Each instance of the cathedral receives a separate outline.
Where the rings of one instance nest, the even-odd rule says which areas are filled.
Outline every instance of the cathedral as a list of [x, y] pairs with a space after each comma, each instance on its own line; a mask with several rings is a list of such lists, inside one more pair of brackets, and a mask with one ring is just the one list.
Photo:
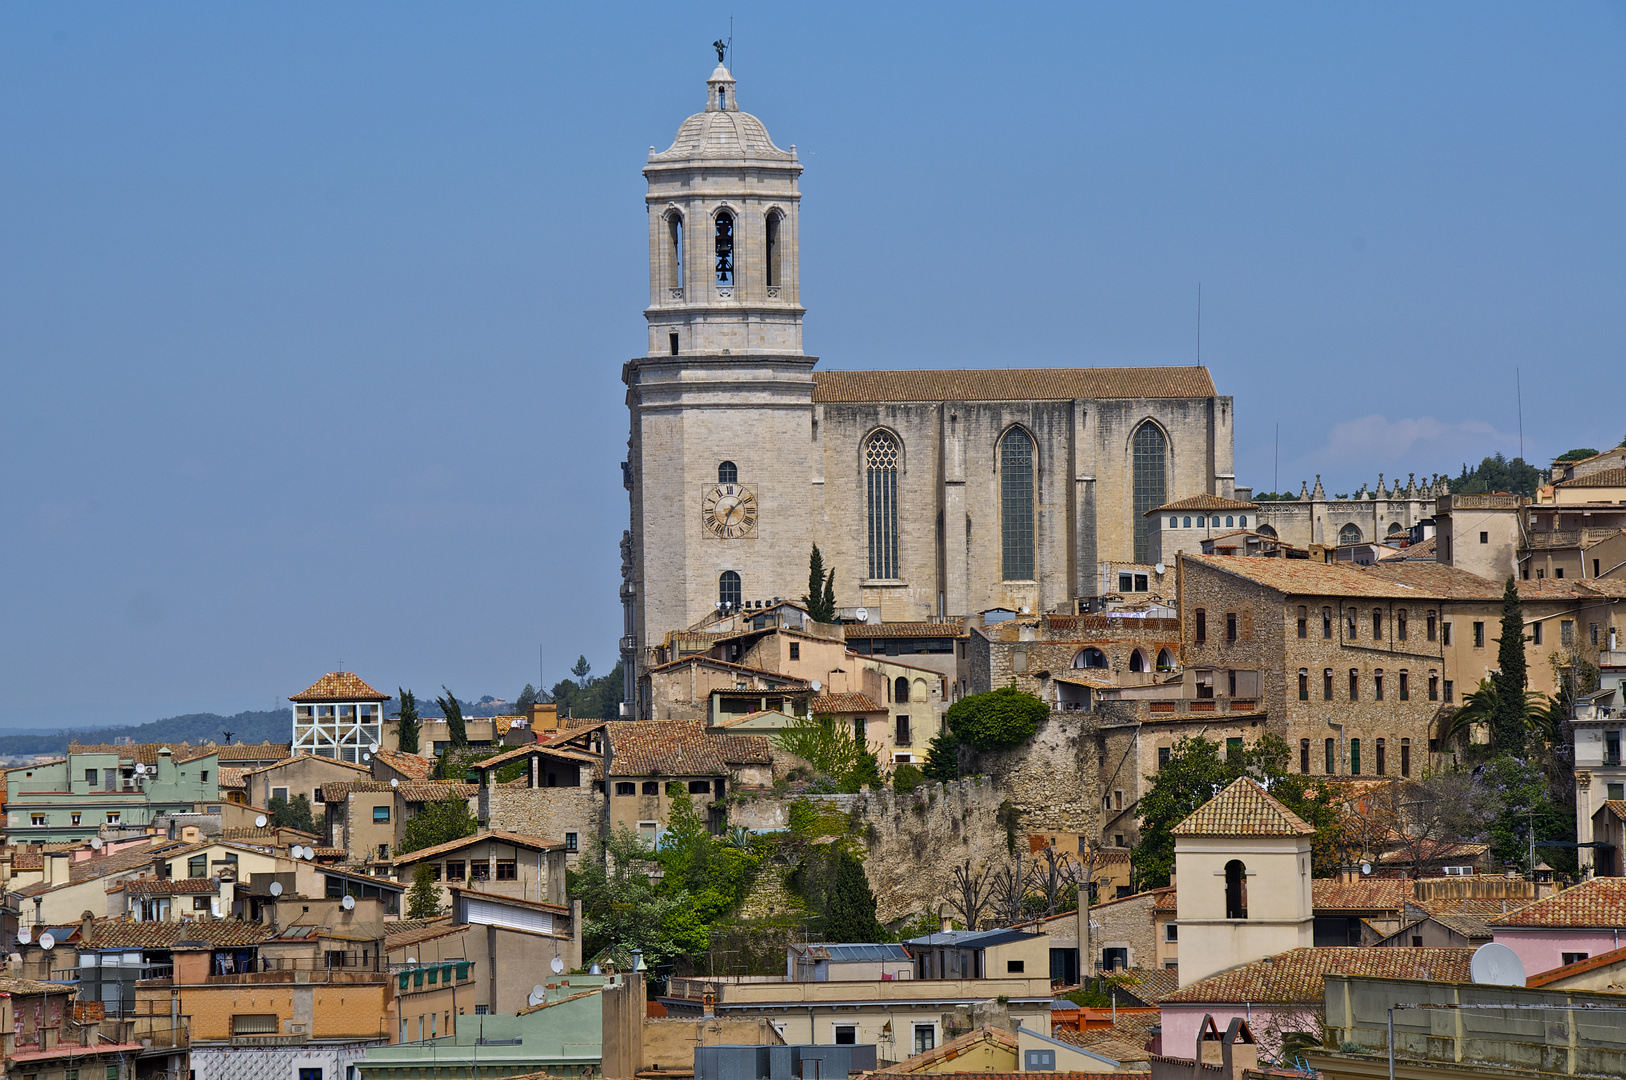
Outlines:
[[1203, 367], [825, 370], [803, 350], [799, 255], [800, 162], [794, 144], [781, 150], [758, 117], [739, 109], [734, 78], [720, 62], [707, 81], [705, 109], [685, 119], [667, 150], [651, 149], [646, 163], [650, 290], [647, 354], [623, 365], [631, 430], [623, 476], [632, 514], [623, 557], [624, 657], [629, 689], [635, 687], [647, 648], [727, 607], [732, 610], [804, 595], [813, 544], [835, 572], [836, 600], [843, 616], [885, 622], [942, 621], [989, 609], [1075, 612], [1080, 600], [1116, 590], [1124, 570], [1156, 592], [1164, 571], [1148, 553], [1148, 511], [1195, 494], [1234, 495], [1232, 406]]

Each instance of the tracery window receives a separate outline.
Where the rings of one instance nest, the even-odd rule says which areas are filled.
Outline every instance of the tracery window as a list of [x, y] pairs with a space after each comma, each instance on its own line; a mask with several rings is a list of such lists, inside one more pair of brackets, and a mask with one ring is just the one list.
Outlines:
[[869, 578], [876, 580], [894, 580], [899, 577], [898, 560], [898, 529], [897, 484], [899, 452], [896, 440], [889, 433], [879, 432], [869, 440], [865, 452], [867, 481], [869, 560]]
[[1340, 530], [1338, 540], [1340, 545], [1357, 544], [1362, 541], [1362, 531], [1354, 523], [1344, 525]]
[[715, 239], [714, 246], [716, 262], [716, 282], [718, 286], [725, 287], [734, 285], [734, 217], [727, 211], [718, 212], [715, 221]]
[[1027, 433], [1019, 429], [1012, 429], [1001, 441], [1000, 467], [1001, 473], [1001, 519], [1003, 554], [1002, 565], [1003, 579], [1009, 581], [1032, 581], [1035, 576], [1034, 535], [1034, 445]]
[[1134, 540], [1135, 561], [1146, 564], [1150, 559], [1146, 513], [1166, 502], [1166, 441], [1158, 426], [1146, 421], [1135, 431], [1132, 441]]
[[719, 590], [718, 599], [719, 605], [736, 611], [741, 605], [741, 582], [740, 575], [733, 571], [724, 571], [719, 578]]

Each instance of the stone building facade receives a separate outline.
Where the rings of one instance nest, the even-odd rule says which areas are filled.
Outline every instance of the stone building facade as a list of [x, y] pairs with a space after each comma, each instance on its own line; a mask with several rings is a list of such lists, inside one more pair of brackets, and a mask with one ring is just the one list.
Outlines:
[[[1259, 501], [1256, 516], [1260, 531], [1277, 537], [1298, 548], [1390, 540], [1405, 536], [1412, 528], [1434, 515], [1438, 499], [1450, 493], [1444, 477], [1436, 476], [1419, 484], [1413, 473], [1404, 488], [1397, 481], [1387, 485], [1381, 473], [1375, 490], [1364, 486], [1351, 497], [1327, 496], [1318, 474], [1313, 488], [1303, 483], [1297, 500]], [[1237, 492], [1238, 498], [1249, 498], [1252, 490], [1244, 488]]]
[[671, 147], [648, 157], [649, 270], [648, 353], [623, 365], [631, 424], [623, 481], [630, 493], [631, 524], [623, 550], [624, 656], [634, 713], [645, 650], [724, 605], [758, 607], [805, 591], [809, 550], [816, 541], [836, 576], [838, 605], [883, 623], [956, 617], [990, 608], [1068, 610], [1098, 590], [1100, 564], [1146, 564], [1145, 510], [1190, 493], [1233, 494], [1232, 406], [1201, 367], [928, 371], [814, 371], [818, 359], [802, 352], [799, 268], [799, 158], [773, 143], [760, 119], [738, 110], [733, 76], [720, 64], [707, 83], [706, 109], [684, 121]]

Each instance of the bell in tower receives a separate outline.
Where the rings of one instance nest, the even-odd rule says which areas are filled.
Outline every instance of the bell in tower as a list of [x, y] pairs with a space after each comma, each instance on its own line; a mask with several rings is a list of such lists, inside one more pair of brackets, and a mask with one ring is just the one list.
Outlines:
[[645, 169], [650, 230], [650, 305], [645, 312], [650, 334], [649, 355], [719, 356], [802, 354], [797, 246], [800, 166], [794, 149], [777, 148], [759, 118], [739, 110], [734, 78], [721, 62], [708, 79], [705, 109], [684, 120], [670, 149], [657, 153], [652, 146]]

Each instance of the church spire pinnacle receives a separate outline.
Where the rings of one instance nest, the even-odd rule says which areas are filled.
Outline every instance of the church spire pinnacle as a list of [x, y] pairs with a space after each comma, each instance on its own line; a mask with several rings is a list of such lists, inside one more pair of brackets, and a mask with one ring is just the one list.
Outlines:
[[708, 89], [706, 111], [711, 112], [724, 111], [737, 113], [738, 109], [735, 91], [735, 79], [720, 59], [718, 65], [707, 80]]

